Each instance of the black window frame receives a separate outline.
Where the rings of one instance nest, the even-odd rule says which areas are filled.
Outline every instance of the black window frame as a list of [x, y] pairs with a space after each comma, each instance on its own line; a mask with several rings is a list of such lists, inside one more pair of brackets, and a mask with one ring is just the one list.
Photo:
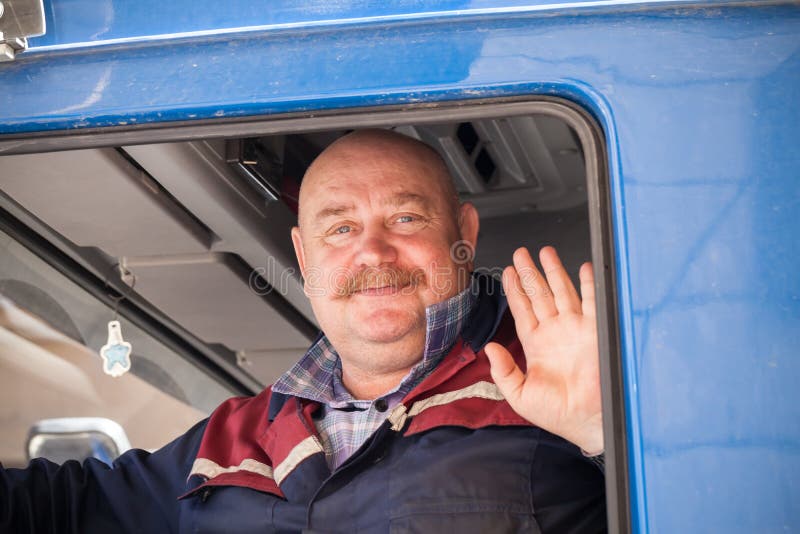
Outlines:
[[[606, 498], [609, 532], [631, 533], [630, 484], [623, 374], [618, 309], [615, 254], [607, 150], [603, 131], [592, 115], [575, 103], [558, 97], [525, 96], [329, 110], [250, 117], [187, 121], [7, 135], [0, 136], [0, 156], [79, 149], [267, 135], [444, 122], [460, 122], [517, 115], [548, 115], [560, 119], [573, 129], [582, 145], [586, 169], [591, 252], [595, 275], [605, 447]], [[223, 361], [168, 318], [132, 301], [120, 306], [120, 313], [141, 326], [155, 331], [156, 335], [174, 349], [220, 377], [235, 390], [247, 393], [256, 389], [252, 379], [237, 369], [235, 362]], [[24, 222], [3, 211], [0, 215], [0, 227], [100, 299], [113, 298], [100, 280], [62, 250], [43, 238]], [[113, 288], [120, 293], [126, 289]]]

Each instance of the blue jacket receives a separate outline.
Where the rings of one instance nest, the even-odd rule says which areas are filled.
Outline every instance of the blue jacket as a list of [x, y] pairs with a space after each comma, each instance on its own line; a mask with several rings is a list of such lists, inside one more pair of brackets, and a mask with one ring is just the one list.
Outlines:
[[526, 422], [509, 407], [490, 379], [488, 361], [482, 349], [491, 338], [502, 343], [524, 364], [524, 357], [504, 302], [496, 290], [480, 296], [476, 312], [457, 343], [431, 375], [407, 395], [379, 429], [346, 463], [331, 473], [313, 426], [316, 403], [265, 391], [256, 397], [226, 400], [208, 419], [154, 454], [136, 450], [124, 454], [110, 468], [98, 461], [68, 462], [60, 467], [38, 458], [26, 470], [0, 470], [0, 532], [347, 532], [600, 532], [605, 530], [604, 476], [575, 446]]

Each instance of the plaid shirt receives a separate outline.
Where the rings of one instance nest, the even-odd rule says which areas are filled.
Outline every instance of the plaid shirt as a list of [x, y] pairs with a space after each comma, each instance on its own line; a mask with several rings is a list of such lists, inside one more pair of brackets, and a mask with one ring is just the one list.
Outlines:
[[361, 400], [353, 398], [342, 383], [342, 371], [340, 358], [327, 338], [323, 336], [315, 342], [300, 361], [273, 385], [273, 391], [319, 402], [322, 406], [315, 425], [325, 452], [328, 464], [333, 471], [355, 452], [384, 421], [395, 406], [436, 367], [443, 357], [456, 341], [474, 306], [478, 286], [474, 284], [451, 298], [426, 308], [426, 339], [421, 361], [412, 368], [397, 387], [377, 399], [371, 400]]

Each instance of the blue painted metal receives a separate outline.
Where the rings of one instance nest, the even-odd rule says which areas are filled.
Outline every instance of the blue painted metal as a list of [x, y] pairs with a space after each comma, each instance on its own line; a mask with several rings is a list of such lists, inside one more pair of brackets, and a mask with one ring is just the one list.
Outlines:
[[[268, 5], [242, 0], [233, 0], [222, 4], [213, 0], [182, 1], [165, 4], [158, 0], [141, 0], [135, 3], [122, 0], [95, 0], [86, 2], [70, 1], [47, 2], [46, 12], [49, 32], [31, 43], [34, 47], [97, 43], [139, 38], [147, 40], [164, 39], [174, 40], [178, 36], [229, 33], [290, 28], [361, 26], [368, 24], [459, 18], [490, 15], [523, 15], [533, 13], [562, 13], [609, 9], [632, 8], [662, 5], [689, 5], [697, 3], [692, 0], [563, 0], [559, 2], [536, 0], [474, 0], [403, 0], [392, 2], [377, 2], [366, 0], [333, 1], [329, 0], [310, 0], [300, 3], [289, 0], [274, 0]], [[722, 3], [713, 0], [705, 4]]]
[[642, 532], [781, 532], [800, 529], [800, 398], [796, 384], [800, 378], [800, 280], [797, 269], [800, 156], [800, 10], [794, 5], [684, 7], [654, 3], [568, 2], [558, 4], [499, 2], [402, 2], [376, 6], [363, 2], [276, 2], [267, 8], [244, 2], [56, 2], [48, 4], [48, 32], [14, 63], [0, 65], [0, 133], [11, 134], [127, 124], [510, 95], [557, 95], [587, 108], [604, 128], [609, 153], [617, 258], [635, 528]]

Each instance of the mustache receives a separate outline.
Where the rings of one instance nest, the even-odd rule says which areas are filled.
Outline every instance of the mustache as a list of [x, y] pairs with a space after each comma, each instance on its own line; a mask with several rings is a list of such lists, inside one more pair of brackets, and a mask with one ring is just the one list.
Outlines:
[[369, 268], [358, 272], [344, 281], [341, 293], [342, 296], [348, 296], [363, 290], [383, 287], [408, 288], [414, 288], [425, 284], [426, 277], [424, 272], [420, 269], [382, 268]]

